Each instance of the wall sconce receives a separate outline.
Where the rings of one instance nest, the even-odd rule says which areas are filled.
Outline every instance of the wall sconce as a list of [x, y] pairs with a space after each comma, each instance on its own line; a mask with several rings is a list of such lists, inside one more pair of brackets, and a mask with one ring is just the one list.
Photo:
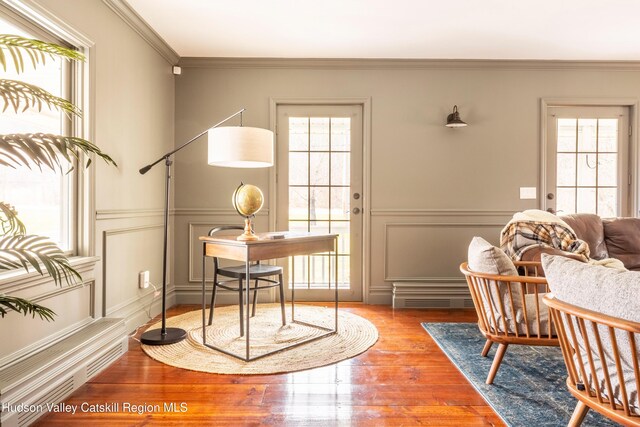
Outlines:
[[457, 105], [454, 105], [453, 110], [453, 112], [447, 116], [447, 122], [445, 126], [451, 128], [466, 127], [468, 123], [466, 123], [460, 119], [460, 115], [459, 114]]

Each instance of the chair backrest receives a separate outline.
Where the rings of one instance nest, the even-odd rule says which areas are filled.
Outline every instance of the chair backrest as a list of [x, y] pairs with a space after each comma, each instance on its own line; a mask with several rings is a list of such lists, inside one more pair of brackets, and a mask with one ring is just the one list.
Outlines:
[[589, 406], [618, 422], [627, 425], [640, 426], [640, 403], [638, 395], [640, 391], [640, 323], [617, 318], [563, 302], [550, 294], [544, 297], [544, 301], [549, 307], [554, 320], [568, 373], [567, 383], [572, 394]]
[[[537, 276], [541, 270], [540, 264], [535, 262], [519, 262], [513, 263], [522, 270], [523, 276], [502, 276], [471, 271], [466, 262], [460, 265], [461, 272], [465, 275], [479, 320], [479, 326], [485, 334], [491, 335], [502, 338], [514, 338], [513, 342], [517, 342], [521, 339], [555, 340], [546, 310], [540, 299], [542, 295], [548, 291], [548, 285], [545, 278]], [[510, 310], [516, 316], [509, 316], [507, 306]], [[495, 295], [503, 295], [496, 299]]]
[[[244, 226], [232, 225], [224, 225], [222, 226], [217, 226], [209, 230], [208, 235], [208, 236], [212, 236], [223, 231], [234, 230], [244, 230]], [[219, 261], [218, 257], [214, 257], [213, 260], [214, 265], [214, 269], [217, 270], [219, 266]]]
[[212, 236], [222, 231], [231, 230], [244, 230], [244, 227], [235, 225], [225, 225], [221, 226], [218, 226], [213, 228], [209, 230], [208, 235], [208, 236]]

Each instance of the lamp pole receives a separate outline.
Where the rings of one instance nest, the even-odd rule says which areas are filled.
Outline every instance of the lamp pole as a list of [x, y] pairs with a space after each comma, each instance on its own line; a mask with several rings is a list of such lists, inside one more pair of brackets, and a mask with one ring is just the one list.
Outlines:
[[167, 282], [168, 240], [170, 190], [171, 174], [171, 166], [173, 162], [171, 156], [192, 143], [210, 130], [220, 126], [229, 120], [245, 112], [244, 108], [205, 130], [177, 148], [165, 154], [151, 164], [145, 166], [139, 170], [140, 174], [144, 175], [154, 166], [164, 160], [166, 168], [165, 193], [164, 216], [164, 232], [163, 255], [162, 290], [162, 321], [161, 328], [147, 331], [141, 335], [141, 343], [148, 345], [166, 345], [179, 342], [186, 338], [187, 332], [180, 328], [166, 328], [166, 304]]

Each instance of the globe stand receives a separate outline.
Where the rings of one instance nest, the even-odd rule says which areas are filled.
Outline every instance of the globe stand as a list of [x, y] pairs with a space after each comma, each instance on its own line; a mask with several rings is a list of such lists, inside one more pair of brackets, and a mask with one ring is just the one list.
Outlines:
[[259, 240], [259, 237], [255, 235], [254, 230], [253, 232], [251, 217], [245, 217], [245, 224], [244, 233], [238, 236], [237, 239], [239, 241], [252, 241]]

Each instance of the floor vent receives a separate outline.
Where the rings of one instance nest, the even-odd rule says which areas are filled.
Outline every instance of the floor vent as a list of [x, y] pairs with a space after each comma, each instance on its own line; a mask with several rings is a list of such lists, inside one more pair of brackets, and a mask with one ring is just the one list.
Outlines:
[[42, 408], [40, 410], [21, 412], [18, 417], [18, 426], [26, 426], [30, 424], [43, 414], [42, 413], [46, 411], [47, 405], [52, 403], [61, 401], [74, 390], [73, 378], [68, 378], [68, 379], [42, 396], [36, 401], [30, 404], [35, 408]]
[[122, 343], [120, 343], [114, 347], [103, 355], [87, 365], [87, 379], [91, 378], [114, 361], [123, 353]]

